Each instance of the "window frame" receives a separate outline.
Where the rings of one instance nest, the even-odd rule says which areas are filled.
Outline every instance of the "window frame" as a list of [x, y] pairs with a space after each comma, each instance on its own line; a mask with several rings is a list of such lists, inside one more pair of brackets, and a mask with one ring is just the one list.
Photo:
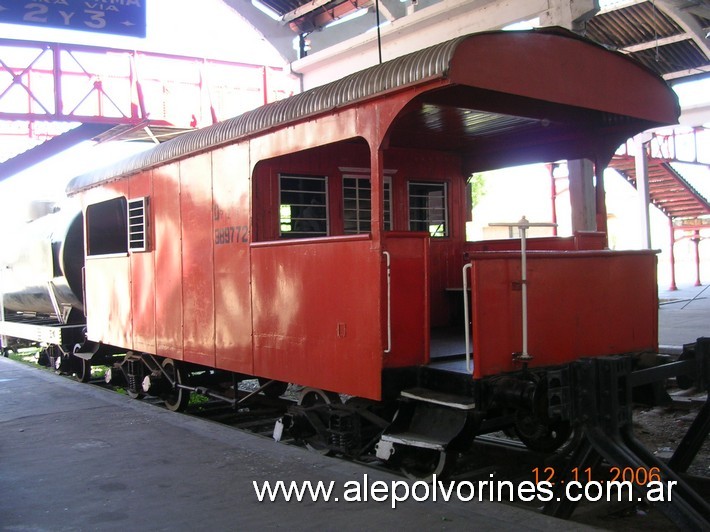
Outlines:
[[[329, 183], [327, 175], [315, 175], [296, 173], [279, 172], [278, 177], [278, 239], [283, 240], [306, 238], [322, 238], [330, 235]], [[299, 215], [310, 208], [312, 200], [307, 203], [285, 203], [283, 193], [320, 196], [322, 203], [318, 203], [315, 209], [324, 209], [324, 218], [294, 217], [291, 211], [287, 224], [291, 225], [291, 230], [284, 232], [283, 228], [285, 224], [282, 209], [287, 205], [292, 208], [296, 205], [300, 210]], [[299, 179], [305, 181], [322, 182], [321, 190], [314, 191], [306, 190], [284, 189], [284, 179]], [[314, 222], [324, 222], [325, 227], [324, 231], [311, 231], [295, 230], [295, 226], [298, 221]]]
[[[410, 180], [407, 184], [408, 227], [409, 231], [428, 232], [431, 238], [446, 238], [450, 237], [449, 221], [448, 188], [448, 183], [445, 181], [430, 181]], [[412, 187], [427, 187], [442, 189], [442, 207], [435, 206], [433, 207], [429, 206], [430, 199], [427, 199], [427, 207], [413, 207], [412, 202], [412, 198], [429, 198], [429, 195], [412, 194]], [[413, 219], [412, 214], [412, 210], [422, 210], [427, 212], [427, 218], [423, 219]], [[428, 216], [431, 212], [439, 209], [443, 209], [443, 220], [434, 219]], [[443, 230], [441, 234], [437, 234], [437, 231], [432, 232], [431, 227], [438, 222], [440, 227], [443, 223]], [[426, 229], [418, 228], [413, 228], [413, 224], [420, 224], [423, 223], [428, 227]]]
[[[86, 207], [86, 258], [101, 258], [123, 256], [127, 256], [129, 251], [128, 242], [128, 220], [127, 199], [123, 196], [91, 204]], [[108, 216], [116, 217], [120, 218], [119, 223], [107, 224], [105, 222]], [[92, 249], [100, 248], [99, 252], [92, 252]], [[93, 227], [97, 227], [97, 233], [92, 232]], [[110, 239], [106, 238], [111, 235]]]
[[[372, 227], [372, 198], [371, 194], [372, 188], [372, 178], [369, 169], [341, 168], [342, 176], [342, 196], [343, 234], [347, 235], [371, 233]], [[361, 180], [369, 183], [370, 199], [370, 209], [366, 212], [370, 213], [368, 217], [357, 218], [358, 227], [355, 232], [349, 231], [345, 229], [346, 211], [354, 211], [359, 214], [362, 210], [359, 206], [360, 198], [346, 198], [345, 193], [346, 189], [359, 191], [361, 188], [346, 187], [345, 179], [353, 179], [359, 184]], [[392, 182], [391, 175], [394, 171], [385, 171], [384, 181], [383, 208], [383, 215], [384, 219], [383, 224], [385, 231], [392, 231], [392, 215], [391, 211], [392, 199]], [[346, 201], [355, 199], [357, 206], [355, 209], [346, 209]], [[366, 231], [362, 231], [359, 226], [361, 222], [366, 219], [369, 223], [371, 227]]]

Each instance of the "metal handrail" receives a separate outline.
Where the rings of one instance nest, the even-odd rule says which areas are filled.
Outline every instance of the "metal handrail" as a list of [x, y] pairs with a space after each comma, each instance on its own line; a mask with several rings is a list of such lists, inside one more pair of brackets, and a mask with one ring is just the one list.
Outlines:
[[522, 351], [519, 356], [514, 354], [519, 361], [527, 362], [533, 358], [528, 351], [528, 313], [527, 282], [527, 249], [526, 244], [527, 236], [527, 232], [530, 227], [557, 227], [556, 223], [530, 223], [524, 215], [518, 222], [510, 223], [489, 223], [489, 227], [517, 227], [520, 233], [521, 249], [521, 281], [522, 303]]
[[392, 346], [391, 314], [391, 256], [389, 252], [383, 250], [383, 254], [386, 259], [387, 281], [387, 349], [383, 350], [386, 355], [391, 352]]
[[462, 272], [463, 280], [463, 290], [464, 312], [465, 343], [466, 368], [468, 372], [472, 372], [473, 370], [471, 363], [471, 359], [472, 349], [470, 343], [470, 333], [468, 297], [468, 281], [467, 270], [470, 270], [472, 266], [471, 263], [467, 263], [463, 268]]

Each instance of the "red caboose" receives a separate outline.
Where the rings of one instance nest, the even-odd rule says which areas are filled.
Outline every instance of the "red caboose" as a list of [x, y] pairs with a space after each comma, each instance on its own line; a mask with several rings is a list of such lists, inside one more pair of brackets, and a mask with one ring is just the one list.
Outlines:
[[[674, 94], [654, 74], [632, 61], [560, 29], [526, 32], [491, 32], [460, 38], [392, 61], [204, 129], [191, 132], [108, 169], [76, 178], [67, 189], [84, 204], [86, 235], [85, 285], [88, 339], [130, 351], [122, 367], [132, 393], [139, 394], [145, 376], [170, 380], [172, 406], [179, 407], [191, 389], [190, 374], [209, 368], [237, 379], [247, 375], [314, 388], [327, 403], [330, 391], [380, 401], [416, 386], [409, 396], [444, 408], [481, 409], [474, 382], [521, 371], [521, 306], [519, 241], [465, 242], [465, 224], [469, 209], [467, 181], [474, 172], [534, 162], [587, 160], [572, 177], [583, 191], [574, 197], [575, 237], [535, 239], [528, 241], [529, 353], [525, 371], [568, 363], [581, 357], [657, 350], [656, 258], [652, 252], [614, 252], [606, 249], [603, 170], [619, 144], [644, 129], [677, 121], [678, 107]], [[465, 327], [472, 336], [473, 374], [465, 370]], [[445, 374], [441, 379], [421, 378], [421, 367]], [[471, 323], [462, 319], [464, 305], [470, 305]], [[217, 395], [234, 398], [235, 391], [224, 388]], [[463, 270], [471, 294], [463, 292]]]

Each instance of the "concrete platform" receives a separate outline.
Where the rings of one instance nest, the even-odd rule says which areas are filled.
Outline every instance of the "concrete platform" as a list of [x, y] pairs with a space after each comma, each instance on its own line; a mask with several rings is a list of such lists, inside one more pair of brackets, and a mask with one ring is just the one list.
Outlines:
[[710, 337], [710, 286], [706, 285], [698, 287], [690, 285], [680, 285], [678, 290], [659, 290], [659, 297], [660, 304], [659, 313], [659, 342], [662, 351], [674, 353], [680, 352], [683, 344], [694, 342], [698, 337]]
[[118, 530], [179, 530], [295, 529], [351, 530], [374, 529], [519, 529], [543, 531], [581, 529], [585, 527], [508, 506], [486, 502], [405, 502], [392, 509], [389, 502], [258, 502], [252, 481], [335, 481], [334, 491], [341, 495], [346, 482], [368, 477], [369, 482], [401, 480], [389, 474], [329, 458], [220, 425], [174, 413], [102, 389], [56, 376], [49, 372], [0, 358], [0, 529], [30, 531]]
[[[0, 529], [10, 531], [139, 530], [235, 530], [240, 528], [358, 530], [365, 528], [460, 529], [493, 529], [558, 530], [585, 529], [582, 525], [554, 519], [508, 506], [487, 502], [402, 502], [394, 509], [386, 502], [258, 502], [252, 481], [334, 481], [335, 495], [342, 495], [346, 481], [362, 482], [366, 473], [370, 483], [380, 479], [388, 483], [400, 479], [392, 475], [321, 456], [206, 421], [177, 414], [102, 389], [78, 383], [41, 370], [0, 358]], [[710, 333], [710, 289], [703, 292], [704, 287], [683, 287], [675, 292], [661, 291], [659, 342], [671, 351]]]

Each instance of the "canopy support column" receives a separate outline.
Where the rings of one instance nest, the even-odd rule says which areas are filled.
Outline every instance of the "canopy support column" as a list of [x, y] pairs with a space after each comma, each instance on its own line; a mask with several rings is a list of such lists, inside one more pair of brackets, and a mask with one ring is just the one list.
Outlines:
[[641, 134], [634, 137], [635, 151], [635, 162], [636, 186], [638, 194], [640, 210], [641, 234], [641, 249], [651, 249], [650, 216], [649, 210], [650, 200], [649, 184], [648, 165], [648, 160], [646, 150], [647, 134]]
[[572, 227], [573, 233], [589, 231], [597, 231], [597, 226], [596, 215], [597, 211], [596, 200], [596, 194], [594, 188], [594, 165], [590, 160], [586, 159], [568, 161], [569, 180], [570, 198], [572, 210]]
[[673, 291], [677, 290], [676, 280], [675, 265], [675, 257], [674, 248], [676, 240], [675, 235], [675, 228], [673, 220], [670, 216], [669, 218], [670, 234], [670, 261], [671, 283], [669, 289]]

